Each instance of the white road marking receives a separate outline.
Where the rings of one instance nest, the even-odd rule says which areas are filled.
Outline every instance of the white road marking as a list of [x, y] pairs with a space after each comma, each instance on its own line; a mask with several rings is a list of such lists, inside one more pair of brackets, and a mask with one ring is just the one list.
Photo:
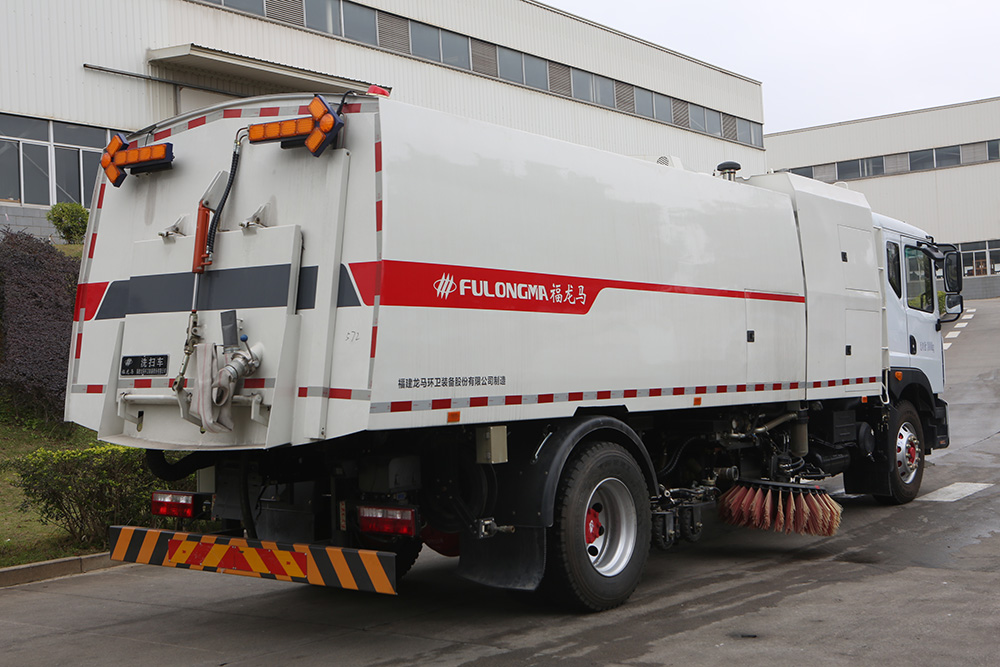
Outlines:
[[955, 328], [964, 328], [968, 326], [968, 322], [960, 322], [956, 324], [955, 323]]
[[956, 338], [960, 335], [961, 331], [952, 331], [947, 334], [946, 334], [945, 338]]
[[937, 502], [953, 502], [961, 499], [993, 486], [994, 484], [958, 482], [937, 490], [926, 495], [920, 496], [915, 500]]
[[948, 350], [952, 344], [953, 343], [947, 342], [946, 341], [943, 345], [943, 349], [946, 350]]
[[977, 309], [973, 308], [968, 308], [964, 310], [968, 313], [975, 313]]
[[974, 317], [974, 313], [970, 313], [972, 314], [967, 314], [963, 315], [961, 319], [964, 320], [970, 320]]

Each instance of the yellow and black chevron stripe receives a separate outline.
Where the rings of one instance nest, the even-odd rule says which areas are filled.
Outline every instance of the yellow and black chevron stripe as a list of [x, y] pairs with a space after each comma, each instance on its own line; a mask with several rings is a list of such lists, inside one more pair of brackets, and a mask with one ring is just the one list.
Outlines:
[[224, 573], [395, 595], [395, 553], [311, 544], [290, 544], [215, 535], [175, 532], [128, 526], [112, 526], [110, 530], [111, 560]]

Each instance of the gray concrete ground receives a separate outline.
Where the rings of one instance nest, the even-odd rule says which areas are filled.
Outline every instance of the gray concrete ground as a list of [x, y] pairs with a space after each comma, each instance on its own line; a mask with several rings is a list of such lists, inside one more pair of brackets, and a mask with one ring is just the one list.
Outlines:
[[[838, 497], [845, 508], [842, 530], [833, 538], [789, 536], [733, 528], [709, 521], [702, 541], [665, 553], [653, 551], [642, 584], [625, 607], [597, 615], [571, 615], [536, 604], [535, 599], [480, 587], [454, 577], [455, 562], [425, 552], [394, 598], [148, 566], [126, 566], [0, 590], [0, 664], [21, 665], [265, 665], [282, 664], [395, 665], [508, 665], [512, 664], [683, 665], [996, 665], [1000, 619], [1000, 357], [996, 343], [1000, 325], [1000, 300], [970, 302], [976, 310], [959, 331], [947, 353], [953, 446], [930, 457], [920, 499], [904, 507], [882, 508], [866, 497]], [[936, 491], [959, 493], [967, 483], [983, 484], [974, 493], [952, 500], [934, 500]]]

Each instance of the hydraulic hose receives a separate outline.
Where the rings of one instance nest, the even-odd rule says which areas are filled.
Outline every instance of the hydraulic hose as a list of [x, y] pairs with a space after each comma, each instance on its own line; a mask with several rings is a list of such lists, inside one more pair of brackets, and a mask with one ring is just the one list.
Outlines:
[[219, 224], [220, 218], [234, 182], [240, 159], [240, 140], [238, 137], [236, 143], [233, 154], [231, 167], [226, 187], [212, 218], [208, 232], [207, 245], [206, 243], [207, 253], [211, 256], [214, 252], [214, 243]]
[[214, 465], [217, 458], [216, 454], [212, 452], [194, 452], [189, 454], [175, 463], [171, 463], [166, 460], [163, 450], [146, 450], [146, 464], [150, 471], [159, 478], [168, 481], [175, 481], [185, 478], [197, 470]]

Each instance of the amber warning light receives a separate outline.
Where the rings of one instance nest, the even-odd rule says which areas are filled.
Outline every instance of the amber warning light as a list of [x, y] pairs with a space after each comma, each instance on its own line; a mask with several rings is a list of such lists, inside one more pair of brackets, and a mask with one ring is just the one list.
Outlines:
[[129, 148], [127, 139], [121, 134], [117, 134], [112, 137], [101, 158], [101, 165], [109, 180], [115, 187], [119, 187], [126, 177], [126, 168], [130, 169], [132, 174], [157, 170], [170, 167], [174, 157], [172, 143], [154, 144], [139, 148]]
[[303, 145], [317, 158], [333, 142], [343, 125], [343, 121], [337, 113], [333, 111], [322, 97], [316, 95], [308, 106], [310, 116], [281, 121], [250, 125], [247, 130], [250, 143], [261, 143], [279, 141], [284, 149]]

